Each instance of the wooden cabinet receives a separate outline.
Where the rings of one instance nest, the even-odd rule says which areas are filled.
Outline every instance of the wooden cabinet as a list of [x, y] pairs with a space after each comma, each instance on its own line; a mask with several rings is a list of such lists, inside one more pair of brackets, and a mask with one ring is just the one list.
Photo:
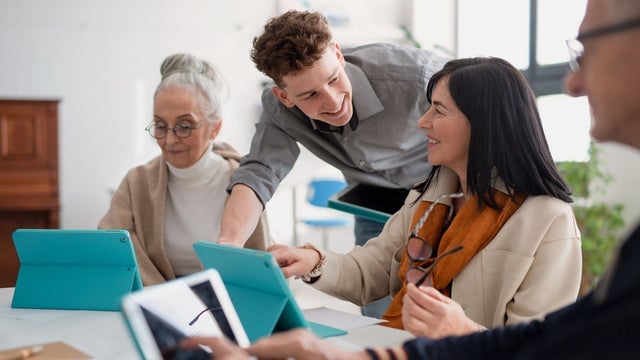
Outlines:
[[59, 208], [58, 133], [58, 100], [4, 100], [0, 99], [0, 287], [14, 287], [19, 264], [11, 236], [16, 228], [59, 228]]

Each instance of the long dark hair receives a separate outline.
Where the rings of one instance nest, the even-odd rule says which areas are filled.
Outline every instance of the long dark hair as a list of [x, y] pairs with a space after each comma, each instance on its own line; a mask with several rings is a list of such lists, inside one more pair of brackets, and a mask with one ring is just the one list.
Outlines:
[[[572, 199], [569, 187], [557, 170], [549, 149], [544, 133], [533, 92], [522, 74], [508, 62], [502, 59], [489, 57], [460, 59], [449, 61], [443, 68], [431, 77], [427, 87], [429, 103], [436, 84], [445, 77], [449, 77], [449, 91], [458, 108], [463, 112], [470, 122], [471, 130], [467, 174], [467, 189], [474, 194], [478, 194], [483, 203], [493, 208], [498, 208], [495, 198], [495, 191], [491, 186], [493, 177], [497, 175], [503, 179], [512, 198], [514, 190], [531, 195], [548, 195], [570, 203]], [[424, 192], [437, 175], [440, 166], [434, 166], [426, 181], [416, 186]]]

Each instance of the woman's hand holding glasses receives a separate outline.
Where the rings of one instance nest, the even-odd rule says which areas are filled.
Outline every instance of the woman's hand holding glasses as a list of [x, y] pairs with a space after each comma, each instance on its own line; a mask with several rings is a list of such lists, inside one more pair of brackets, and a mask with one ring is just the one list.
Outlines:
[[407, 284], [407, 291], [403, 299], [403, 303], [402, 316], [404, 329], [416, 336], [422, 336], [436, 339], [451, 335], [462, 335], [484, 330], [486, 329], [466, 316], [460, 304], [442, 294], [436, 289], [430, 286], [425, 286], [417, 287], [412, 283]]

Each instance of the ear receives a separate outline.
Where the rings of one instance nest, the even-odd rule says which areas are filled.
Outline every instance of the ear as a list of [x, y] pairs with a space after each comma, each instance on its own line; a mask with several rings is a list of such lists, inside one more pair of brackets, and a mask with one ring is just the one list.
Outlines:
[[346, 65], [346, 62], [342, 53], [340, 47], [338, 43], [335, 42], [331, 44], [334, 48], [333, 51], [343, 67], [347, 66]]
[[209, 138], [210, 140], [214, 140], [218, 135], [221, 129], [222, 123], [222, 119], [218, 118], [216, 118], [214, 124], [213, 124], [209, 133]]
[[295, 106], [294, 102], [289, 99], [287, 93], [281, 88], [277, 86], [273, 86], [272, 88], [272, 92], [286, 107], [291, 108]]

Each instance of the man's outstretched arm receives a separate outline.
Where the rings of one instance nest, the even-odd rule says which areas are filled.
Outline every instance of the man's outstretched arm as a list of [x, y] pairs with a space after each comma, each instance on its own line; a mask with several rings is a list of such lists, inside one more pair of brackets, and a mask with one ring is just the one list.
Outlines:
[[240, 183], [233, 186], [231, 193], [226, 203], [222, 219], [220, 234], [218, 238], [217, 243], [242, 247], [254, 231], [261, 215], [264, 207], [255, 193], [250, 187]]

